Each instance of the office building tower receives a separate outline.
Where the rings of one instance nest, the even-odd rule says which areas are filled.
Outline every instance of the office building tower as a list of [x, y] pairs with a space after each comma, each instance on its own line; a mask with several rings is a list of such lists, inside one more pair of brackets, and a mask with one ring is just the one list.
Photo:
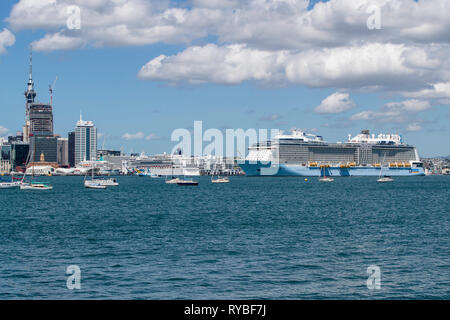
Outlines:
[[97, 131], [92, 121], [87, 121], [83, 120], [80, 114], [80, 119], [77, 123], [75, 130], [75, 165], [83, 161], [93, 161], [97, 160]]
[[21, 142], [11, 143], [11, 157], [10, 155], [11, 162], [11, 166], [14, 171], [20, 171], [17, 169], [24, 169], [27, 164], [27, 160], [29, 152], [29, 144]]
[[29, 133], [33, 135], [49, 136], [53, 135], [53, 119], [52, 106], [47, 104], [37, 103], [33, 103], [29, 105]]
[[30, 151], [32, 155], [31, 162], [40, 162], [43, 155], [45, 162], [52, 163], [57, 163], [58, 159], [57, 158], [57, 137], [53, 136], [46, 136], [32, 135], [30, 138]]
[[58, 165], [61, 167], [65, 167], [69, 166], [68, 155], [68, 138], [58, 138], [57, 141], [57, 155]]
[[68, 162], [70, 167], [75, 167], [75, 132], [69, 132], [68, 135]]

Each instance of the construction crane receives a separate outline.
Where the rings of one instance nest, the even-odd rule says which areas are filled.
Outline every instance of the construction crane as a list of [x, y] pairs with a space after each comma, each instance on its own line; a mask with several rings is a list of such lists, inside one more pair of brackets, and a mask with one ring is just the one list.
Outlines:
[[52, 85], [49, 85], [50, 98], [51, 100], [50, 99], [50, 104], [53, 105], [53, 92], [58, 78], [57, 75]]

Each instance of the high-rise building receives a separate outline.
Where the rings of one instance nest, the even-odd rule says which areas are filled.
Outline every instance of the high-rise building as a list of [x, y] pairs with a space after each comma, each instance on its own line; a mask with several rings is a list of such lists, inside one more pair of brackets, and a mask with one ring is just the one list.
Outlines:
[[75, 167], [75, 132], [69, 132], [68, 135], [68, 162], [70, 167]]
[[46, 136], [32, 135], [30, 138], [30, 151], [32, 155], [31, 162], [37, 162], [41, 161], [43, 155], [45, 162], [52, 163], [57, 163], [58, 159], [57, 158], [57, 137], [53, 136]]
[[58, 138], [57, 141], [57, 155], [58, 165], [61, 167], [65, 167], [69, 166], [68, 155], [68, 138]]
[[27, 164], [27, 160], [29, 152], [29, 144], [21, 142], [11, 143], [11, 166], [13, 170], [18, 171], [16, 167], [24, 168]]
[[81, 114], [80, 119], [77, 123], [75, 130], [75, 166], [82, 161], [89, 160], [93, 161], [97, 160], [97, 131], [92, 121], [88, 121], [82, 120]]
[[0, 159], [6, 161], [10, 161], [11, 153], [11, 145], [5, 144], [0, 146]]
[[10, 145], [6, 145], [2, 144], [4, 145], [0, 145], [0, 174], [8, 174], [11, 170], [11, 164], [10, 159], [11, 151], [11, 147]]
[[29, 133], [33, 135], [49, 136], [53, 135], [53, 119], [52, 106], [47, 104], [39, 103], [33, 103], [29, 105]]

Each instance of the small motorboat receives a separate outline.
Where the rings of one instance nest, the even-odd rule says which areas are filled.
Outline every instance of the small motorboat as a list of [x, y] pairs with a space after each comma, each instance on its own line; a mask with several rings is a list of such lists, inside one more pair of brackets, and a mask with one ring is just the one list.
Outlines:
[[211, 182], [214, 183], [229, 183], [230, 181], [231, 180], [227, 177], [222, 177], [224, 178], [218, 177], [217, 179], [213, 179], [212, 177]]
[[318, 180], [321, 182], [333, 182], [334, 180], [333, 178], [329, 177], [323, 177]]
[[381, 177], [376, 181], [380, 183], [385, 183], [395, 181], [389, 176], [384, 176], [382, 177]]

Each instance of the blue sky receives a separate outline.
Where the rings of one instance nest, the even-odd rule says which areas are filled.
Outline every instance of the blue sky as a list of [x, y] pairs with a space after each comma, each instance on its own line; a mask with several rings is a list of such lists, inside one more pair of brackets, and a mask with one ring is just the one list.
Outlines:
[[[320, 134], [328, 141], [344, 141], [349, 133], [353, 135], [366, 128], [375, 133], [386, 132], [401, 133], [406, 141], [417, 146], [421, 156], [450, 155], [449, 133], [450, 97], [447, 84], [450, 80], [448, 46], [450, 37], [440, 12], [435, 12], [433, 34], [440, 36], [427, 42], [420, 39], [426, 28], [417, 33], [400, 31], [430, 25], [430, 20], [420, 20], [420, 13], [432, 9], [414, 7], [413, 1], [403, 1], [410, 13], [401, 10], [382, 17], [383, 28], [395, 27], [395, 31], [384, 34], [379, 30], [369, 34], [365, 27], [357, 28], [338, 18], [343, 11], [341, 5], [323, 3], [335, 11], [332, 31], [320, 18], [319, 6], [309, 3], [312, 25], [303, 41], [282, 31], [287, 18], [296, 21], [291, 10], [273, 6], [274, 1], [268, 0], [263, 11], [267, 18], [251, 22], [252, 12], [263, 10], [250, 2], [247, 6], [230, 1], [229, 7], [212, 8], [201, 1], [157, 3], [161, 6], [147, 14], [156, 16], [148, 24], [170, 23], [170, 19], [161, 20], [160, 15], [166, 16], [169, 9], [188, 10], [182, 13], [188, 17], [159, 39], [143, 24], [130, 17], [123, 18], [129, 34], [112, 36], [100, 22], [83, 21], [80, 32], [67, 30], [62, 22], [55, 26], [48, 26], [44, 20], [26, 24], [20, 20], [20, 7], [13, 13], [12, 7], [20, 1], [5, 0], [0, 2], [0, 32], [7, 30], [14, 34], [15, 43], [3, 47], [0, 39], [0, 134], [13, 133], [23, 126], [25, 103], [23, 95], [28, 77], [28, 46], [33, 42], [37, 49], [33, 55], [33, 76], [39, 101], [50, 101], [48, 86], [58, 77], [54, 94], [54, 110], [55, 132], [65, 137], [73, 129], [81, 111], [84, 119], [93, 121], [101, 134], [98, 145], [130, 152], [162, 153], [170, 151], [175, 144], [169, 140], [175, 128], [192, 128], [194, 120], [203, 120], [203, 128], [278, 128], [284, 130], [296, 127]], [[369, 62], [376, 60], [379, 65], [365, 67], [368, 63], [357, 60], [361, 52], [378, 50], [395, 56], [400, 49], [399, 66], [393, 65], [396, 60], [384, 65], [383, 58], [371, 57]], [[109, 18], [101, 6], [111, 6], [112, 0], [99, 1], [98, 7], [83, 7], [83, 1], [61, 1], [57, 5], [75, 4], [80, 6], [82, 14], [102, 13]], [[246, 14], [249, 25], [222, 27], [220, 19], [231, 19], [238, 9]], [[221, 16], [217, 21], [197, 21], [194, 9], [211, 10]], [[418, 14], [413, 25], [398, 25], [399, 15]], [[165, 55], [157, 68], [139, 70], [161, 55]], [[140, 132], [152, 139], [123, 139], [124, 134], [133, 135]], [[68, 41], [45, 41], [46, 35], [56, 35], [72, 41], [65, 47]], [[129, 0], [131, 5], [142, 5], [143, 0]], [[274, 32], [263, 22], [272, 19]], [[298, 17], [306, 15], [305, 10], [298, 9]], [[351, 58], [348, 66], [342, 63], [350, 54]], [[230, 57], [236, 60], [235, 64], [229, 65]], [[303, 37], [306, 31], [300, 30], [299, 37]], [[436, 31], [441, 25], [446, 31]], [[325, 70], [314, 67], [325, 65]], [[137, 40], [130, 40], [135, 34]], [[274, 67], [281, 60], [285, 61]]]

